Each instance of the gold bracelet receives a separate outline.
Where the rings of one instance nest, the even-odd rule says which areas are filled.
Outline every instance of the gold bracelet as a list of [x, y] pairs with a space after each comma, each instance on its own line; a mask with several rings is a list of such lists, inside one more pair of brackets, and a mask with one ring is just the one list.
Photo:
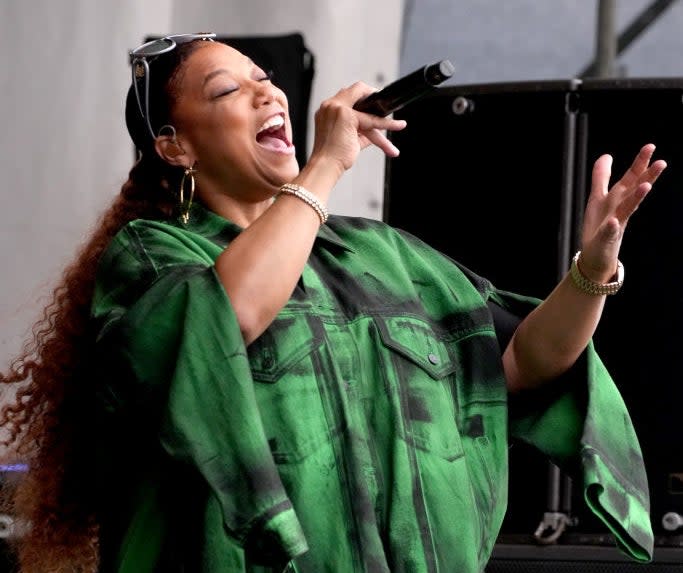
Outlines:
[[618, 292], [622, 285], [624, 280], [624, 268], [621, 262], [617, 259], [617, 271], [611, 282], [605, 283], [598, 283], [584, 276], [578, 266], [578, 261], [581, 251], [579, 250], [573, 257], [570, 269], [570, 275], [573, 282], [576, 287], [583, 292], [592, 295], [612, 295]]
[[318, 216], [322, 226], [327, 221], [329, 214], [327, 208], [320, 202], [318, 198], [305, 188], [297, 184], [287, 183], [280, 187], [280, 193], [289, 194], [298, 198], [314, 209]]

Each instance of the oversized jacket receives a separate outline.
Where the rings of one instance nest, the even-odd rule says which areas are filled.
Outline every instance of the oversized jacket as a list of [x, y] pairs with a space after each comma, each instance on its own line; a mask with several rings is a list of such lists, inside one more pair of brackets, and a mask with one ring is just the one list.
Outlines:
[[500, 315], [519, 320], [540, 301], [501, 290], [413, 236], [374, 220], [334, 216], [322, 227], [295, 291], [266, 332], [246, 348], [233, 311], [214, 267], [215, 259], [241, 229], [197, 205], [187, 226], [173, 221], [132, 221], [115, 237], [101, 261], [92, 309], [99, 371], [93, 383], [99, 411], [102, 572], [130, 573], [200, 571], [208, 573], [286, 571], [306, 573], [481, 573], [488, 561], [507, 507], [508, 446], [514, 438], [530, 443], [577, 478], [591, 509], [602, 519], [623, 551], [640, 562], [651, 559], [653, 546], [647, 484], [639, 444], [620, 393], [591, 344], [569, 374], [539, 392], [510, 401], [506, 391], [501, 357], [506, 334]]

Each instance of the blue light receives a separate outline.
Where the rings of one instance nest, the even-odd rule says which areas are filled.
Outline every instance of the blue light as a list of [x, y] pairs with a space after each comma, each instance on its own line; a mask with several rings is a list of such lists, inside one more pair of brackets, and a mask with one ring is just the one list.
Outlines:
[[28, 471], [28, 464], [16, 463], [18, 464], [0, 464], [0, 472], [24, 472]]

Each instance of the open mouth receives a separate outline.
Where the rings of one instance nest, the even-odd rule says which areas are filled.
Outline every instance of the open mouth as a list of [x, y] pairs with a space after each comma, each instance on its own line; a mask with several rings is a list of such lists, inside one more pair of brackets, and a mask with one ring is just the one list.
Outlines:
[[272, 151], [283, 153], [291, 153], [294, 147], [291, 141], [287, 137], [285, 127], [285, 123], [283, 115], [275, 115], [267, 120], [259, 130], [256, 136], [256, 141], [262, 146]]

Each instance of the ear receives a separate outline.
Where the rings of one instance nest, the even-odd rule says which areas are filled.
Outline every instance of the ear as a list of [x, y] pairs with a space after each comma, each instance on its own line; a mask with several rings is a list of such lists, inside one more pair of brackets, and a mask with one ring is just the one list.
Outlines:
[[168, 163], [174, 166], [186, 167], [193, 164], [192, 160], [188, 158], [187, 154], [177, 138], [174, 129], [172, 133], [161, 133], [156, 139], [154, 144], [157, 154]]

